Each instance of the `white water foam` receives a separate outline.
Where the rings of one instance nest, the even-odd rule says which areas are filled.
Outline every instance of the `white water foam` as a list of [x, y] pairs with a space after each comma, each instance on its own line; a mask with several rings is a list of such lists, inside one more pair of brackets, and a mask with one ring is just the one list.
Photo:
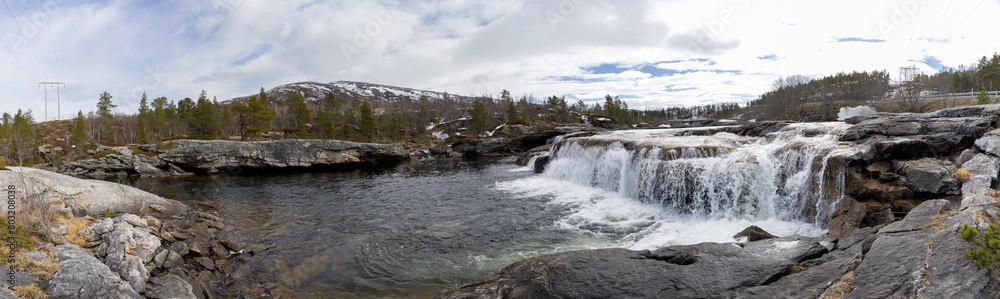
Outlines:
[[526, 197], [545, 196], [552, 198], [551, 204], [567, 207], [571, 213], [553, 225], [606, 240], [604, 244], [592, 244], [596, 247], [623, 247], [635, 249], [649, 249], [672, 245], [706, 242], [732, 242], [734, 234], [751, 225], [756, 225], [778, 236], [798, 235], [817, 236], [826, 232], [825, 226], [833, 205], [843, 194], [843, 165], [830, 164], [831, 158], [851, 154], [850, 145], [837, 143], [838, 136], [847, 127], [842, 123], [794, 124], [785, 129], [762, 138], [753, 138], [724, 133], [707, 136], [675, 136], [673, 130], [625, 131], [585, 138], [571, 139], [561, 143], [553, 150], [555, 158], [547, 165], [545, 174], [496, 184], [496, 188]]

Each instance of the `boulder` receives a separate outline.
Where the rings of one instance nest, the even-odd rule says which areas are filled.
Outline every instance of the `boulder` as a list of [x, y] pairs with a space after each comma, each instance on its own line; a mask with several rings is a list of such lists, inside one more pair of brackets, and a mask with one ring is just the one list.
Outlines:
[[921, 230], [934, 221], [934, 217], [950, 210], [951, 206], [948, 200], [939, 199], [926, 201], [921, 204], [909, 212], [903, 220], [891, 223], [882, 228], [878, 233], [888, 233], [905, 232]]
[[951, 173], [940, 160], [929, 158], [925, 158], [919, 160], [907, 162], [901, 167], [901, 172], [905, 174], [907, 183], [906, 186], [915, 192], [919, 192], [935, 194], [940, 194], [957, 195], [960, 191], [959, 184], [955, 179], [951, 177]]
[[12, 182], [21, 180], [21, 174], [25, 182], [23, 191], [27, 194], [39, 194], [51, 199], [53, 205], [60, 204], [65, 209], [77, 216], [98, 216], [107, 211], [122, 213], [131, 212], [138, 207], [133, 203], [140, 203], [151, 212], [167, 212], [186, 209], [185, 205], [179, 202], [166, 199], [130, 186], [105, 181], [80, 179], [65, 175], [38, 169], [23, 167], [8, 167], [13, 171], [0, 171], [0, 181]]
[[545, 155], [548, 155], [549, 151], [553, 146], [553, 144], [548, 144], [533, 148], [529, 150], [517, 158], [516, 164], [523, 166], [527, 166], [531, 159], [534, 158]]
[[778, 237], [769, 233], [763, 229], [755, 225], [750, 226], [733, 236], [736, 238], [746, 237], [747, 241], [751, 242], [774, 238]]
[[551, 157], [548, 155], [544, 155], [536, 158], [534, 167], [533, 171], [536, 173], [542, 173], [545, 171], [547, 164], [551, 161]]
[[88, 227], [85, 231], [90, 236], [96, 235], [100, 231], [105, 232], [98, 238], [103, 243], [98, 246], [94, 253], [98, 258], [102, 258], [109, 268], [120, 275], [124, 279], [128, 281], [137, 292], [145, 291], [145, 284], [151, 270], [144, 266], [150, 263], [160, 248], [161, 243], [160, 239], [150, 233], [147, 228], [132, 226], [132, 222], [145, 224], [144, 220], [132, 214], [126, 214], [112, 219], [113, 229], [107, 232], [106, 227], [108, 220], [102, 220]]
[[57, 298], [143, 298], [132, 287], [129, 283], [124, 281], [96, 258], [84, 252], [71, 243], [55, 246], [56, 259], [63, 267], [54, 274], [45, 291], [46, 295]]
[[165, 260], [162, 267], [168, 269], [180, 268], [184, 266], [184, 261], [181, 255], [174, 251], [170, 250], [168, 254], [165, 258]]
[[144, 295], [149, 298], [158, 299], [193, 299], [197, 298], [193, 292], [193, 288], [188, 282], [176, 275], [169, 274], [164, 276], [150, 278], [148, 282], [148, 288]]
[[975, 141], [975, 145], [978, 150], [984, 153], [990, 154], [995, 157], [1000, 157], [1000, 129], [996, 129], [986, 133], [980, 138]]
[[21, 286], [28, 285], [36, 283], [38, 279], [38, 275], [30, 273], [22, 272], [15, 272], [15, 286]]
[[850, 197], [845, 197], [838, 202], [830, 216], [829, 229], [828, 234], [838, 239], [843, 238], [859, 227], [866, 215], [867, 209], [865, 205]]
[[20, 254], [26, 258], [33, 260], [37, 262], [43, 262], [48, 256], [49, 255], [43, 252], [25, 252]]
[[996, 181], [1000, 172], [1000, 165], [995, 158], [992, 158], [984, 154], [978, 154], [963, 164], [962, 167], [966, 169], [971, 175], [982, 175], [990, 178]]

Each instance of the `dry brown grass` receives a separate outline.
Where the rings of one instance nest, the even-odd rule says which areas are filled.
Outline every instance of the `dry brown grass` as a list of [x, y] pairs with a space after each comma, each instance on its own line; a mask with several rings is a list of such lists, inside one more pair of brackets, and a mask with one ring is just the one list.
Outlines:
[[967, 182], [971, 176], [971, 172], [970, 174], [964, 167], [960, 168], [951, 174], [951, 177], [962, 183]]
[[15, 268], [22, 272], [32, 273], [38, 275], [40, 280], [47, 280], [52, 278], [56, 271], [58, 271], [63, 265], [56, 263], [56, 258], [51, 248], [39, 250], [45, 253], [49, 256], [44, 261], [40, 262], [34, 260], [20, 255], [15, 261]]
[[855, 279], [854, 271], [852, 270], [841, 277], [838, 281], [828, 288], [820, 295], [819, 299], [839, 299], [844, 297], [852, 291], [854, 287], [853, 283]]
[[921, 230], [924, 229], [932, 227], [936, 228], [936, 232], [941, 232], [945, 227], [946, 221], [947, 223], [948, 217], [944, 214], [938, 214], [933, 217], [931, 222], [925, 225], [920, 228]]
[[977, 222], [982, 222], [987, 224], [988, 225], [996, 225], [996, 221], [991, 214], [985, 211], [978, 211], [976, 216]]
[[78, 247], [82, 248], [86, 241], [85, 237], [81, 231], [91, 224], [93, 220], [88, 217], [70, 217], [62, 216], [57, 219], [57, 223], [64, 225], [68, 228], [68, 233], [62, 237], [64, 241], [75, 245]]
[[805, 267], [796, 264], [789, 267], [788, 274], [794, 274], [805, 270]]
[[18, 286], [14, 287], [14, 293], [19, 297], [25, 299], [42, 299], [49, 298], [42, 290], [37, 284], [30, 284], [32, 285]]

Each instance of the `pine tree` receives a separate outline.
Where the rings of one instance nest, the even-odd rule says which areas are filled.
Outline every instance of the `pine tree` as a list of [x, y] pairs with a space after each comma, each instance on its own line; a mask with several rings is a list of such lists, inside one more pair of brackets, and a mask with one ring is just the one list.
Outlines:
[[109, 93], [103, 92], [100, 96], [97, 106], [97, 113], [103, 124], [103, 128], [101, 132], [101, 139], [108, 138], [112, 133], [112, 119], [113, 121], [112, 109], [118, 106], [111, 103], [112, 96]]
[[518, 112], [515, 105], [513, 101], [508, 101], [507, 109], [506, 110], [507, 124], [516, 124], [520, 123], [520, 120]]
[[189, 127], [194, 138], [207, 139], [211, 139], [215, 137], [219, 134], [218, 113], [217, 108], [207, 97], [207, 93], [203, 90], [195, 106], [190, 112], [190, 118], [188, 122]]
[[150, 142], [151, 138], [152, 114], [149, 106], [148, 105], [148, 101], [146, 93], [144, 92], [140, 101], [139, 112], [137, 116], [137, 121], [136, 134], [135, 138], [138, 142], [143, 143]]
[[[177, 102], [177, 109], [173, 110], [177, 113], [176, 119], [177, 119], [176, 127], [183, 128], [189, 127], [188, 123], [191, 119], [191, 115], [194, 111], [195, 103], [191, 98], [185, 98]], [[177, 134], [183, 134], [185, 131], [178, 130]]]
[[372, 139], [375, 135], [376, 131], [374, 116], [373, 111], [367, 100], [365, 100], [359, 109], [359, 126], [367, 141], [372, 141]]
[[213, 96], [213, 103], [216, 107], [218, 111], [218, 117], [217, 121], [219, 125], [220, 131], [221, 136], [228, 136], [232, 134], [233, 130], [234, 121], [232, 113], [229, 105], [222, 105], [218, 103], [217, 99]]
[[311, 121], [311, 112], [305, 103], [302, 95], [294, 91], [289, 97], [286, 102], [288, 106], [289, 112], [291, 112], [291, 118], [296, 134], [297, 138], [311, 138], [306, 125]]
[[84, 116], [81, 109], [73, 120], [71, 126], [70, 131], [72, 143], [78, 148], [84, 147], [87, 139], [86, 132], [86, 128]]
[[249, 140], [256, 139], [257, 135], [270, 128], [270, 121], [274, 116], [264, 103], [259, 100], [257, 96], [251, 96], [246, 104], [241, 103], [233, 105], [232, 109], [236, 116], [237, 126], [241, 136], [241, 140]]
[[478, 135], [485, 131], [489, 128], [488, 118], [488, 114], [484, 105], [479, 99], [475, 99], [472, 106], [468, 111], [470, 118], [469, 122], [470, 124], [470, 128], [474, 134]]
[[152, 115], [150, 118], [151, 130], [157, 139], [162, 139], [166, 136], [167, 126], [168, 112], [167, 114], [168, 102], [165, 97], [160, 97], [153, 100], [152, 105]]
[[336, 129], [330, 115], [325, 114], [322, 110], [316, 110], [314, 118], [317, 122], [319, 127], [320, 138], [327, 139], [333, 139], [336, 133]]

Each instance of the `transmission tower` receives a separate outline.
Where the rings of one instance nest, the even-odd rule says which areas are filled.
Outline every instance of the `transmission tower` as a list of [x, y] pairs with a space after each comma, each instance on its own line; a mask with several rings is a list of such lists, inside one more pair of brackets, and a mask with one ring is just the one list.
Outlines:
[[65, 88], [65, 83], [59, 82], [39, 82], [39, 87], [44, 86], [44, 99], [45, 105], [44, 114], [44, 118], [46, 121], [48, 120], [47, 115], [47, 90], [50, 85], [55, 85], [57, 92], [57, 115], [56, 120], [60, 119], [61, 115], [61, 106], [60, 101], [61, 93], [59, 89], [60, 86]]

